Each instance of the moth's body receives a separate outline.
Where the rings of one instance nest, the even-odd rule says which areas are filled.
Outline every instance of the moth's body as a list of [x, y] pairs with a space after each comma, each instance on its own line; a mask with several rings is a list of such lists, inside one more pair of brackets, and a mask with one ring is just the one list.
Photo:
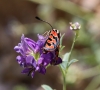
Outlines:
[[51, 30], [47, 33], [49, 33], [48, 36], [48, 37], [44, 45], [43, 49], [46, 51], [54, 51], [60, 44], [60, 34], [59, 30], [55, 29]]
[[60, 37], [61, 35], [59, 30], [55, 29], [53, 29], [52, 25], [49, 23], [43, 20], [38, 17], [35, 18], [46, 23], [50, 25], [52, 29], [53, 30], [48, 31], [47, 36], [46, 34], [47, 38], [47, 39], [44, 45], [43, 50], [44, 55], [45, 54], [49, 52], [53, 52], [54, 51], [55, 52], [55, 56], [54, 61], [55, 63], [58, 59], [59, 51], [60, 41]]

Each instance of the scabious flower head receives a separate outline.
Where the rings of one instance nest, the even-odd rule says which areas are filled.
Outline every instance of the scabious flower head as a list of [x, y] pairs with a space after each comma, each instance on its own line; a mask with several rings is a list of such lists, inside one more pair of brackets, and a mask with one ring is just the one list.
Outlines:
[[73, 24], [71, 21], [70, 23], [70, 29], [73, 30], [78, 30], [82, 27], [81, 26], [78, 22], [76, 22]]
[[[38, 34], [37, 37], [38, 35], [38, 40], [36, 41], [33, 40], [24, 36], [24, 33], [21, 37], [21, 43], [18, 43], [18, 45], [14, 47], [14, 49], [17, 53], [21, 54], [17, 56], [16, 59], [19, 65], [24, 68], [22, 72], [23, 73], [27, 74], [29, 75], [30, 73], [33, 78], [34, 74], [36, 71], [40, 73], [45, 74], [46, 72], [46, 67], [50, 64], [51, 64], [55, 61], [54, 59], [56, 58], [55, 51], [49, 52], [45, 54], [44, 52], [43, 54], [43, 47], [47, 38], [48, 37], [45, 37], [41, 35]], [[52, 65], [57, 65], [61, 63], [62, 61], [60, 57], [58, 57], [57, 62], [55, 62], [55, 64]]]

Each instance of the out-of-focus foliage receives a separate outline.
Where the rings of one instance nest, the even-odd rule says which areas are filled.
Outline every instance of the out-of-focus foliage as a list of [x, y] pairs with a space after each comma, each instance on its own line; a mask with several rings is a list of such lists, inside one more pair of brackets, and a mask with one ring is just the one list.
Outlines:
[[47, 71], [46, 75], [41, 75], [37, 73], [33, 79], [31, 77], [27, 77], [27, 75], [24, 75], [19, 72], [21, 72], [21, 68], [20, 67], [17, 63], [15, 57], [17, 56], [13, 48], [19, 41], [22, 34], [23, 33], [28, 37], [33, 38], [31, 39], [37, 40], [37, 33], [42, 34], [47, 31], [51, 29], [50, 26], [43, 22], [37, 20], [33, 17], [37, 16], [41, 17], [44, 20], [48, 21], [55, 28], [59, 30], [62, 34], [65, 33], [64, 39], [63, 40], [63, 44], [65, 47], [62, 52], [60, 52], [63, 57], [64, 53], [69, 52], [72, 42], [74, 36], [73, 32], [69, 29], [69, 22], [78, 22], [80, 23], [82, 28], [81, 29], [79, 33], [79, 36], [72, 53], [72, 59], [76, 58], [79, 61], [72, 65], [71, 65], [68, 71], [67, 78], [67, 90], [99, 90], [100, 88], [100, 0], [0, 0], [0, 90], [43, 90], [43, 88], [39, 87], [43, 84], [49, 85], [53, 88], [57, 88], [55, 89], [60, 90], [62, 89], [62, 79], [60, 71], [58, 67], [54, 67], [54, 66], [48, 68]]

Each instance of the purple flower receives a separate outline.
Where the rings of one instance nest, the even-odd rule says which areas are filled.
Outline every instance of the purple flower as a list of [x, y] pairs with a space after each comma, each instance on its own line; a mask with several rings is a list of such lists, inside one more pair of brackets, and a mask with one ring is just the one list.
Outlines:
[[46, 67], [50, 64], [57, 65], [61, 63], [62, 62], [61, 58], [57, 57], [59, 58], [56, 58], [55, 51], [51, 52], [43, 53], [43, 49], [45, 42], [47, 38], [48, 37], [43, 37], [43, 36], [38, 34], [38, 40], [36, 42], [29, 38], [23, 36], [25, 35], [22, 35], [21, 38], [21, 43], [20, 43], [16, 46], [14, 48], [15, 51], [21, 55], [18, 55], [16, 58], [16, 59], [19, 65], [24, 68], [22, 72], [22, 73], [29, 74], [27, 75], [31, 74], [32, 78], [33, 77], [36, 71], [40, 73], [45, 74], [46, 72]]

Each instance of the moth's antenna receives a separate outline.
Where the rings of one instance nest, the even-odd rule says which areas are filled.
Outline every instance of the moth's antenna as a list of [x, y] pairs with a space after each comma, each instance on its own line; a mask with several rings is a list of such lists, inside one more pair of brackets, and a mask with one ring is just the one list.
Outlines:
[[52, 29], [53, 29], [52, 25], [49, 23], [43, 20], [36, 16], [35, 18], [46, 23], [50, 25]]

